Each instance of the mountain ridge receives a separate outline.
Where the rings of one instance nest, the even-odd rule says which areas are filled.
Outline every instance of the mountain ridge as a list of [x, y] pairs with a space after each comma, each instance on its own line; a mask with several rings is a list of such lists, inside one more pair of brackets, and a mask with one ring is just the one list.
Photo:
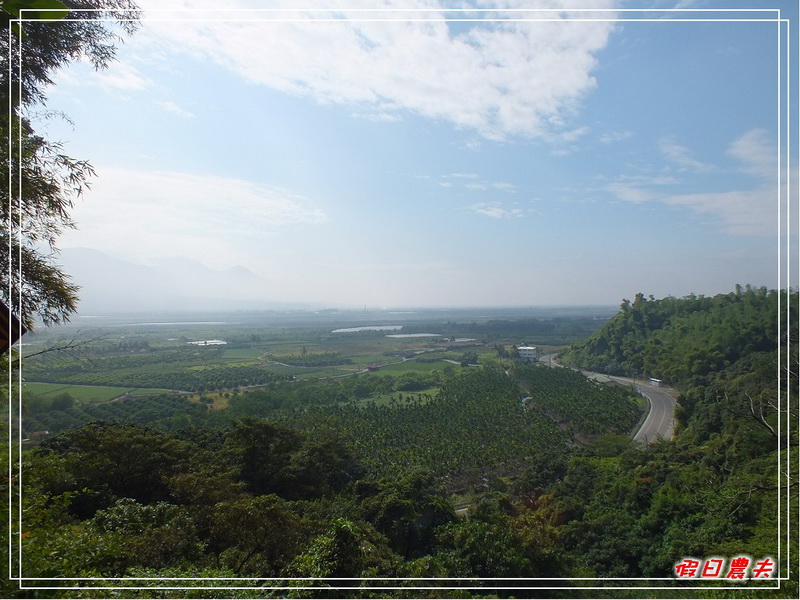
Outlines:
[[147, 265], [119, 258], [88, 247], [63, 248], [58, 256], [58, 261], [73, 283], [79, 286], [78, 314], [179, 310], [226, 310], [280, 308], [288, 306], [286, 302], [278, 302], [270, 298], [271, 284], [266, 279], [239, 265], [223, 269], [214, 269], [187, 257], [165, 257]]

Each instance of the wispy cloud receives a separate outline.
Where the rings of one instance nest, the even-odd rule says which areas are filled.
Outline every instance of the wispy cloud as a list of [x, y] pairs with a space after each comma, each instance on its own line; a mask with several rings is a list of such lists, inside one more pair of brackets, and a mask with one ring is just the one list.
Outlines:
[[191, 119], [196, 118], [194, 114], [190, 112], [185, 110], [175, 103], [170, 101], [165, 101], [163, 102], [157, 102], [158, 106], [167, 112], [174, 114], [183, 118]]
[[714, 217], [724, 232], [740, 235], [774, 235], [777, 231], [778, 208], [779, 204], [778, 155], [777, 148], [764, 130], [754, 129], [746, 132], [730, 144], [727, 149], [727, 154], [737, 159], [742, 166], [739, 171], [754, 177], [758, 183], [757, 188], [670, 196], [664, 200], [668, 205], [685, 206], [698, 213]]
[[[130, 92], [143, 90], [151, 87], [152, 81], [140, 74], [139, 70], [129, 64], [119, 63], [121, 64], [115, 64], [113, 69], [94, 71], [94, 83], [108, 90], [114, 90]], [[90, 78], [89, 83], [93, 83]]]
[[92, 67], [86, 59], [76, 63], [69, 69], [58, 70], [53, 77], [56, 87], [63, 86], [97, 87], [109, 93], [123, 94], [142, 91], [152, 87], [153, 81], [143, 75], [136, 67], [128, 63], [115, 63], [112, 68], [99, 70]]
[[509, 218], [520, 218], [524, 216], [525, 212], [523, 209], [517, 208], [508, 208], [503, 206], [499, 203], [476, 203], [468, 207], [473, 213], [480, 215], [496, 219]]
[[515, 185], [509, 182], [501, 181], [491, 181], [482, 179], [478, 174], [472, 173], [452, 173], [454, 174], [442, 176], [438, 183], [440, 187], [463, 189], [475, 192], [498, 191], [506, 193], [515, 193], [517, 189]]
[[[499, 140], [517, 136], [550, 139], [563, 144], [584, 134], [583, 128], [570, 127], [570, 119], [583, 99], [594, 87], [595, 54], [606, 46], [614, 25], [605, 21], [519, 22], [474, 23], [454, 33], [442, 12], [380, 13], [392, 22], [358, 21], [363, 14], [350, 13], [351, 21], [337, 23], [319, 22], [292, 12], [304, 22], [277, 22], [265, 13], [244, 13], [251, 21], [210, 20], [202, 23], [174, 22], [151, 25], [175, 50], [222, 65], [248, 81], [294, 95], [314, 98], [319, 102], [351, 105], [385, 120], [407, 111], [423, 117], [448, 122], [458, 128], [475, 131], [485, 138]], [[338, 13], [320, 12], [314, 16], [341, 15], [360, 4], [342, 0], [324, 3]], [[615, 0], [586, 0], [591, 7], [614, 8]], [[382, 8], [409, 8], [409, 2], [384, 2]], [[272, 2], [270, 8], [294, 9], [296, 3]], [[435, 3], [419, 2], [410, 8], [436, 8]], [[509, 3], [496, 2], [501, 15]], [[427, 20], [410, 20], [416, 16]], [[204, 16], [195, 12], [193, 18]]]
[[778, 159], [777, 146], [771, 141], [767, 132], [762, 129], [752, 129], [733, 142], [728, 149], [728, 154], [736, 158], [743, 164], [745, 172], [755, 177], [767, 180], [774, 179], [778, 176]]
[[633, 132], [626, 130], [625, 131], [609, 132], [605, 133], [599, 137], [599, 141], [604, 144], [611, 144], [629, 139], [633, 136]]
[[[98, 166], [99, 177], [83, 202], [76, 205], [74, 215], [79, 225], [84, 245], [139, 257], [179, 254], [195, 256], [209, 264], [216, 262], [216, 256], [238, 254], [248, 241], [290, 226], [308, 226], [323, 222], [328, 217], [307, 199], [289, 191], [239, 179], [175, 172], [157, 172]], [[64, 245], [69, 246], [69, 232], [65, 232]]]
[[658, 199], [659, 197], [663, 197], [663, 192], [656, 189], [666, 185], [678, 184], [678, 180], [674, 176], [654, 175], [638, 175], [625, 175], [617, 177], [616, 180], [605, 186], [605, 190], [611, 192], [617, 199], [634, 203], [642, 203]]
[[665, 136], [660, 140], [659, 145], [661, 151], [666, 158], [680, 171], [708, 172], [715, 168], [694, 158], [688, 148], [680, 144], [675, 136]]
[[357, 112], [351, 113], [351, 116], [355, 118], [366, 119], [366, 120], [378, 123], [397, 122], [402, 120], [402, 117], [398, 114], [380, 111], [374, 112], [363, 112]]
[[768, 235], [777, 233], [778, 198], [777, 189], [759, 189], [747, 191], [734, 191], [715, 193], [702, 193], [673, 196], [665, 199], [666, 204], [676, 206], [684, 206], [698, 213], [711, 216], [718, 221], [723, 232], [738, 235]]
[[775, 235], [778, 215], [778, 204], [777, 149], [764, 130], [755, 129], [746, 132], [726, 147], [726, 154], [736, 159], [739, 164], [725, 169], [730, 172], [750, 175], [758, 181], [754, 188], [692, 193], [668, 193], [668, 186], [681, 186], [685, 188], [692, 183], [692, 178], [721, 168], [714, 168], [693, 158], [689, 150], [671, 137], [660, 139], [659, 147], [672, 166], [678, 166], [677, 172], [682, 176], [669, 174], [622, 176], [605, 187], [617, 199], [635, 203], [658, 202], [671, 206], [683, 207], [711, 219], [720, 230], [726, 233], [738, 235]]
[[638, 203], [644, 203], [657, 197], [653, 192], [629, 183], [617, 182], [607, 185], [607, 190], [611, 192], [616, 198], [629, 202]]
[[503, 191], [512, 193], [516, 191], [516, 186], [510, 183], [506, 182], [494, 182], [492, 185], [495, 189]]

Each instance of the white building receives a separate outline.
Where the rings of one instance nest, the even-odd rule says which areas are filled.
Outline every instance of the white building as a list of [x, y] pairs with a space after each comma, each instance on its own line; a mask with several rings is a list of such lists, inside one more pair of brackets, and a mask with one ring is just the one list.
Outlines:
[[532, 346], [520, 346], [516, 348], [520, 360], [527, 362], [534, 362], [538, 359], [537, 352], [537, 348]]

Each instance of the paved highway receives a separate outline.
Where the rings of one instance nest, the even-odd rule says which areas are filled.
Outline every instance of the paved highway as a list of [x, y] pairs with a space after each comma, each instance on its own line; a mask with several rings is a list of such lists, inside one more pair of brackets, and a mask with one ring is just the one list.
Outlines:
[[[671, 439], [674, 429], [674, 414], [676, 402], [673, 389], [657, 386], [637, 380], [636, 389], [650, 402], [650, 410], [647, 417], [635, 435], [633, 439], [645, 443], [650, 443], [662, 438]], [[616, 377], [612, 376], [608, 379], [630, 385], [634, 383], [630, 378]]]
[[[633, 440], [651, 444], [661, 438], [670, 439], [674, 431], [674, 414], [676, 402], [675, 393], [671, 388], [656, 386], [641, 380], [635, 380], [635, 387], [648, 400], [650, 407], [648, 415], [634, 436]], [[633, 385], [634, 381], [630, 378], [604, 375], [583, 371], [584, 375], [600, 379], [611, 380], [627, 385]], [[552, 366], [563, 366], [554, 361], [554, 355], [541, 356], [539, 361]]]

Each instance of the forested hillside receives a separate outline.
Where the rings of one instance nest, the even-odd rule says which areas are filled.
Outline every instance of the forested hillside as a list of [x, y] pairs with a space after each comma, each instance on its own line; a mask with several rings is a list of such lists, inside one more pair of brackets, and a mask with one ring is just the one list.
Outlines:
[[[667, 573], [681, 556], [774, 556], [796, 551], [796, 540], [780, 539], [778, 523], [797, 518], [797, 391], [798, 387], [797, 320], [798, 294], [738, 287], [734, 293], [707, 298], [692, 296], [682, 299], [647, 300], [639, 293], [633, 303], [624, 300], [619, 314], [597, 333], [563, 354], [563, 363], [612, 373], [645, 375], [663, 378], [679, 387], [675, 439], [641, 448], [632, 448], [616, 456], [573, 457], [564, 478], [548, 490], [561, 524], [562, 540], [578, 565], [598, 575], [655, 577]], [[796, 573], [787, 588], [796, 590]], [[779, 309], [784, 319], [778, 329]], [[788, 473], [780, 465], [792, 465]]]
[[563, 364], [611, 374], [648, 376], [679, 384], [701, 381], [710, 374], [726, 368], [755, 352], [771, 352], [777, 348], [779, 309], [783, 308], [784, 331], [797, 331], [785, 323], [787, 302], [791, 303], [791, 313], [796, 319], [798, 295], [759, 288], [737, 286], [735, 292], [709, 297], [691, 295], [684, 298], [647, 299], [639, 292], [632, 301], [623, 300], [619, 313], [600, 330], [562, 355]]

